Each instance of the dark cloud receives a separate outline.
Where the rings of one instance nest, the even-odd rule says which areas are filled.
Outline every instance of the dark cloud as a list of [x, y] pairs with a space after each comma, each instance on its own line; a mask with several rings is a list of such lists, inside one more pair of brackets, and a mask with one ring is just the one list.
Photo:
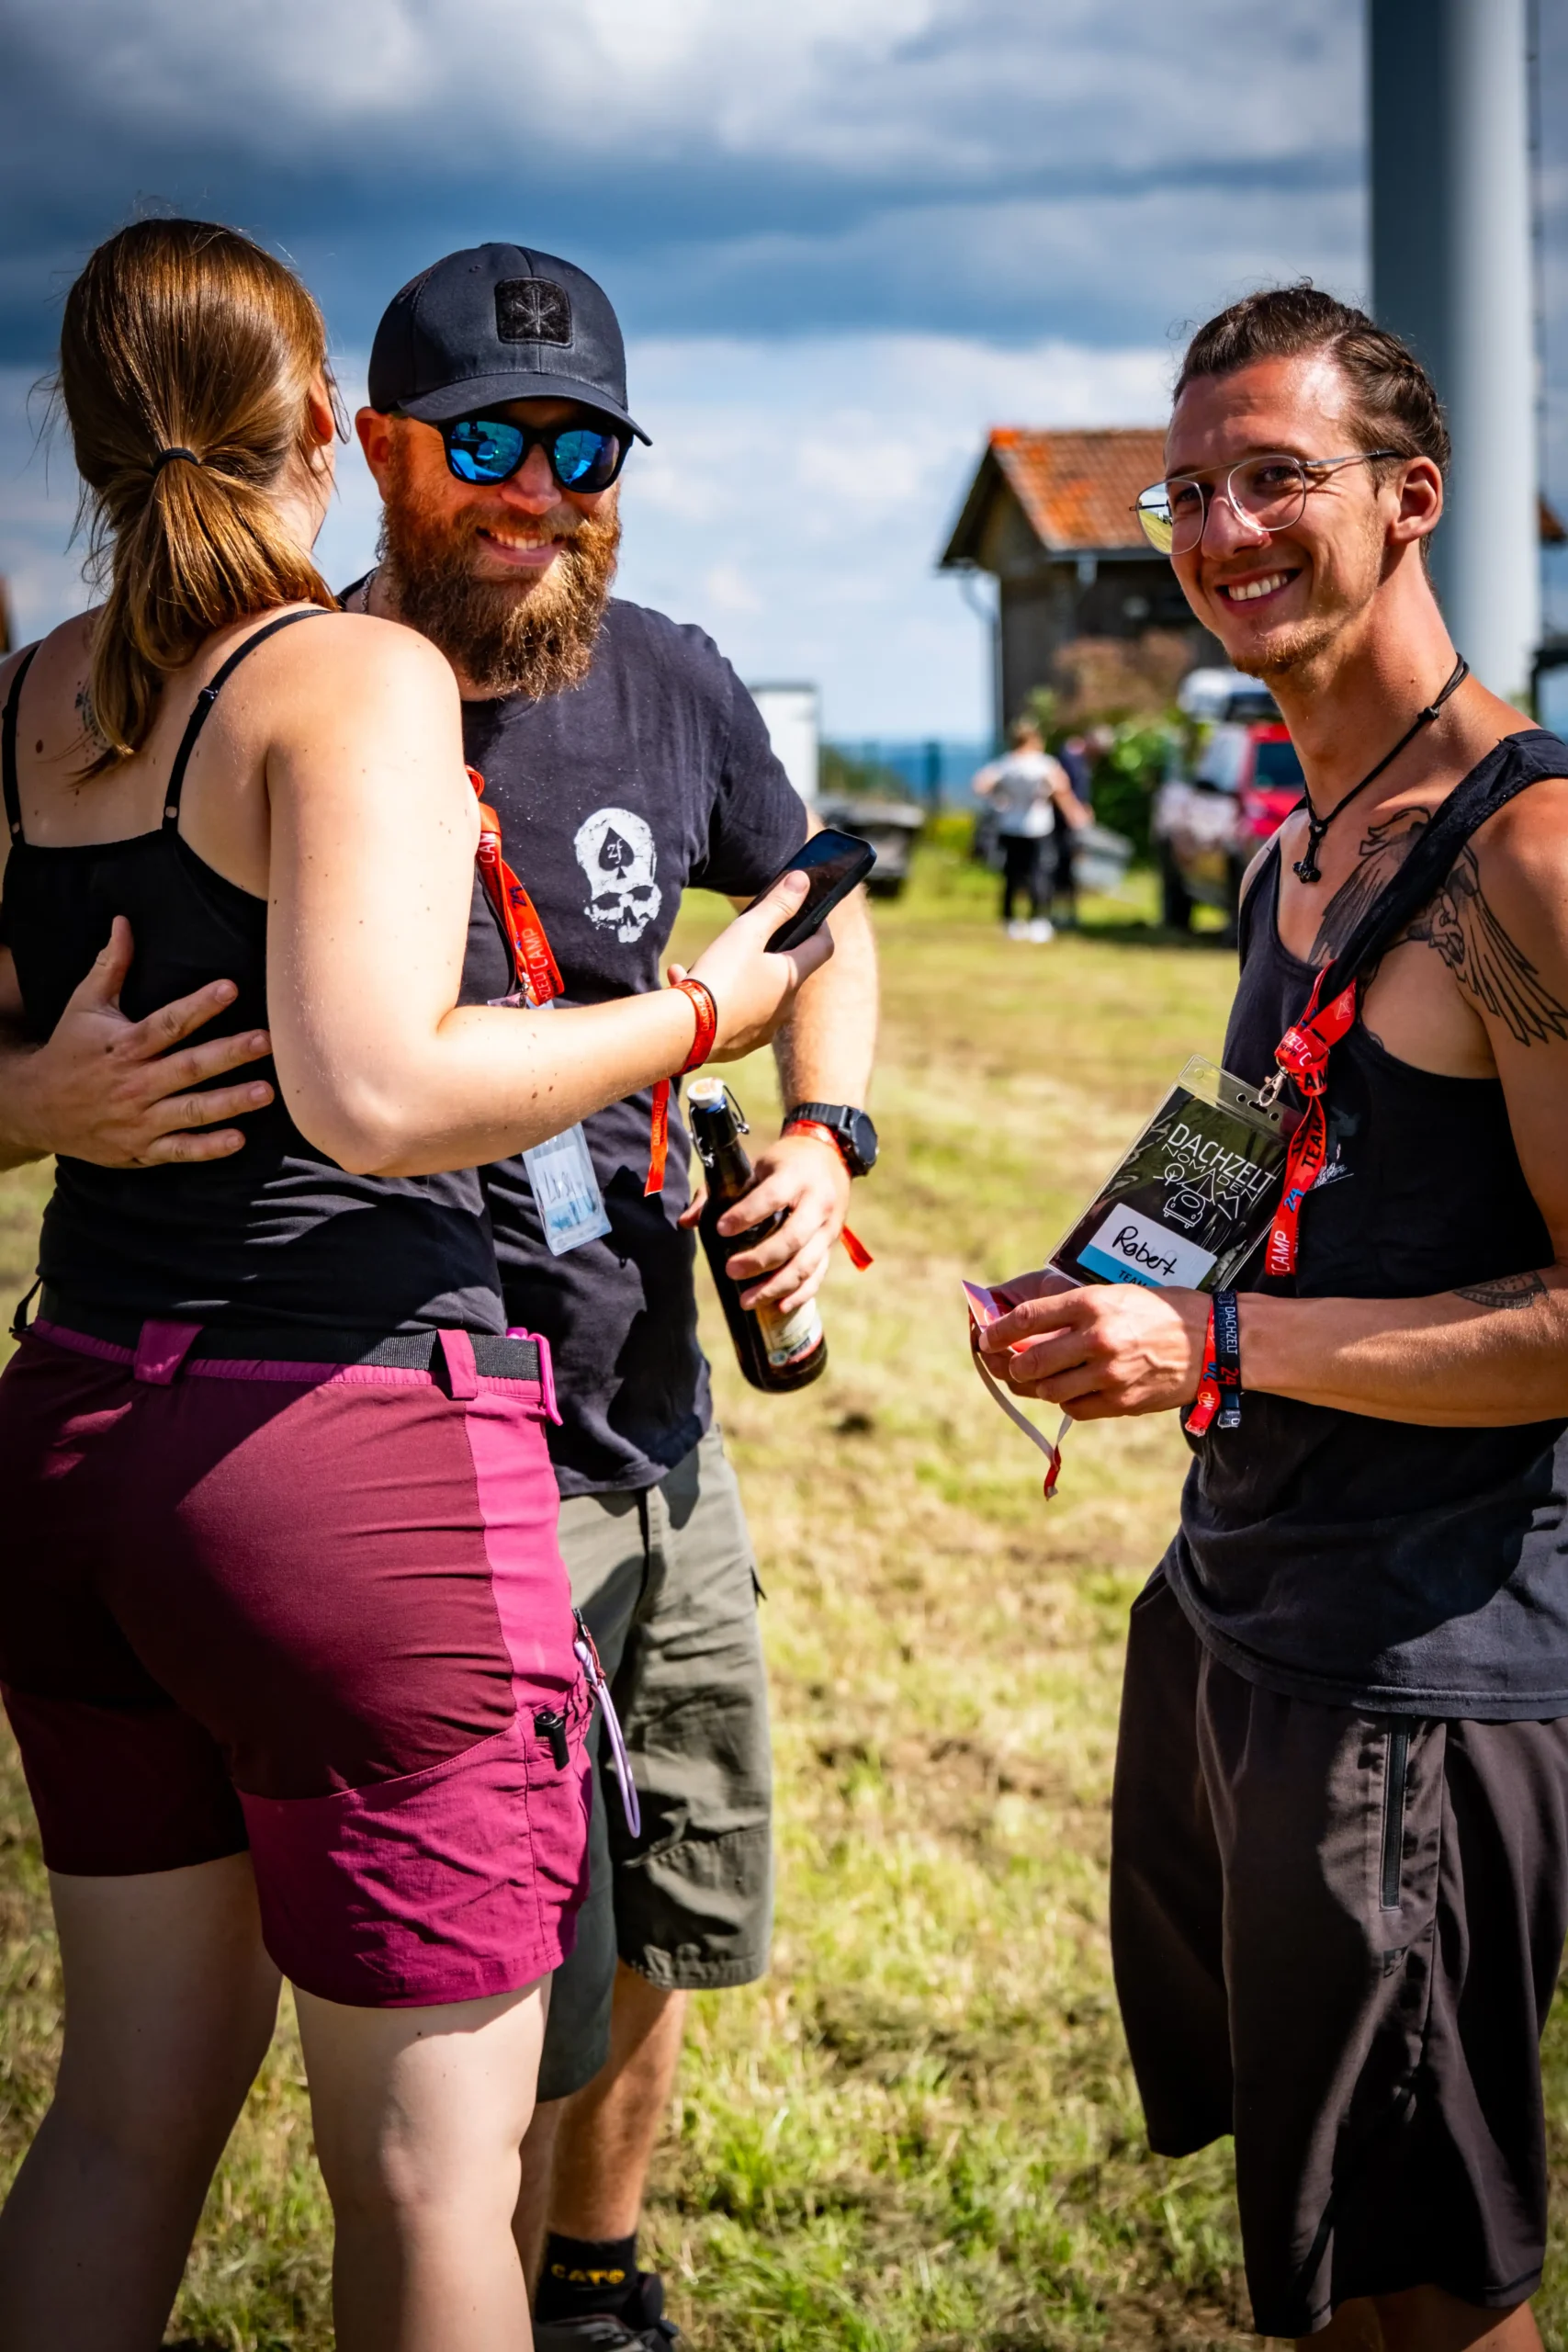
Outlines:
[[1359, 66], [1354, 0], [1278, 0], [1267, 13], [1235, 0], [1193, 0], [1176, 12], [1151, 0], [807, 0], [787, 11], [736, 10], [725, 0], [589, 0], [569, 15], [512, 0], [286, 1], [225, 22], [211, 2], [12, 0], [0, 158], [0, 356], [25, 360], [48, 351], [60, 288], [92, 243], [141, 201], [235, 220], [292, 252], [328, 301], [339, 334], [362, 342], [391, 286], [450, 245], [507, 232], [571, 252], [610, 280], [634, 333], [804, 333], [849, 327], [949, 331], [1021, 340], [1043, 331], [1115, 340], [1162, 333], [1193, 275], [1213, 282], [1212, 245], [1256, 275], [1284, 264], [1359, 275]]
[[[502, 233], [569, 253], [604, 278], [632, 335], [652, 341], [717, 335], [778, 342], [901, 333], [1023, 349], [1050, 337], [1110, 349], [1159, 345], [1245, 285], [1304, 272], [1352, 294], [1366, 284], [1361, 0], [792, 0], [784, 9], [718, 0], [269, 0], [265, 9], [193, 0], [7, 0], [6, 81], [0, 94], [0, 363], [46, 364], [65, 287], [90, 246], [141, 204], [229, 219], [291, 255], [322, 298], [340, 349], [362, 352], [389, 293], [438, 253]], [[1551, 494], [1568, 512], [1568, 9], [1538, 0], [1545, 469]], [[1568, 626], [1568, 556], [1557, 561], [1558, 626]]]

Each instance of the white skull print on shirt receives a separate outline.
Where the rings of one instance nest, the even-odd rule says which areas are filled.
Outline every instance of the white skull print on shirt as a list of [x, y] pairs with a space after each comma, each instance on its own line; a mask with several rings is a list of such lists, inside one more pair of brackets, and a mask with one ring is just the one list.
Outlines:
[[574, 853], [588, 882], [589, 900], [585, 911], [596, 928], [613, 930], [620, 944], [634, 944], [660, 911], [663, 894], [654, 879], [658, 857], [650, 828], [640, 816], [618, 807], [606, 807], [595, 811], [581, 823], [573, 840]]

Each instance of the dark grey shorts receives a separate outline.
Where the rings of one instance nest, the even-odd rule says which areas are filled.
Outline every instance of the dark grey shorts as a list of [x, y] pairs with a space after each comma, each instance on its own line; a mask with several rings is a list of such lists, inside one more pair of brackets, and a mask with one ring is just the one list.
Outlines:
[[1111, 1930], [1117, 1987], [1153, 2149], [1179, 2156], [1233, 2130], [1245, 2256], [1257, 2330], [1286, 2338], [1314, 2333], [1344, 2300], [1432, 2283], [1480, 2308], [1503, 2309], [1529, 2297], [1539, 2284], [1546, 2241], [1547, 2175], [1539, 2046], [1568, 1929], [1568, 1721], [1495, 1723], [1375, 1716], [1280, 1696], [1245, 1680], [1207, 1653], [1160, 1576], [1132, 1610], [1113, 1806]]
[[576, 1948], [554, 1977], [537, 2094], [542, 2100], [567, 2097], [592, 2078], [608, 2056], [610, 2009], [617, 1958], [661, 1987], [693, 1989], [740, 1985], [765, 1973], [772, 1930], [772, 1758], [754, 1561], [737, 1482], [716, 1428], [657, 1487], [635, 1492], [569, 1498], [561, 1505], [559, 1541], [574, 1596], [594, 1636], [631, 1753], [643, 1819], [640, 1838], [632, 1841], [597, 1715], [590, 1894], [578, 1917]]

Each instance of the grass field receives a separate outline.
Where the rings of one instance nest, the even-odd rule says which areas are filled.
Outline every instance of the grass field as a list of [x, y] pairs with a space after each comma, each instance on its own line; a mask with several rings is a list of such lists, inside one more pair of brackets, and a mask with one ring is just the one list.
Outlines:
[[[988, 881], [940, 851], [926, 851], [909, 897], [878, 911], [886, 978], [886, 1042], [874, 1099], [886, 1159], [854, 1205], [875, 1270], [835, 1269], [823, 1302], [833, 1359], [827, 1378], [795, 1398], [761, 1399], [739, 1383], [716, 1311], [706, 1317], [726, 1430], [742, 1474], [763, 1573], [779, 1768], [780, 1893], [774, 1973], [762, 1987], [701, 2000], [659, 2165], [648, 2234], [693, 2352], [1077, 2352], [1077, 2347], [1229, 2346], [1249, 2342], [1226, 2147], [1173, 2165], [1147, 2154], [1116, 2017], [1104, 1937], [1109, 1786], [1125, 1612], [1170, 1526], [1185, 1450], [1170, 1420], [1084, 1429], [1070, 1439], [1059, 1500], [1043, 1508], [1035, 1457], [986, 1397], [969, 1367], [958, 1283], [1036, 1264], [1184, 1056], [1219, 1045], [1232, 967], [1212, 941], [1176, 944], [1103, 902], [1089, 935], [1034, 949], [998, 937]], [[326, 2347], [327, 2219], [313, 2163], [296, 2042], [285, 2028], [234, 2137], [191, 2263], [173, 2338], [235, 2352]], [[0, 1792], [0, 2159], [14, 2164], [48, 2096], [58, 2016], [47, 1903], [26, 1795], [7, 1754]], [[0, 1250], [20, 1289], [40, 1186], [0, 1178]], [[1560, 2009], [1547, 2048], [1555, 2163], [1568, 2186], [1568, 2033]], [[1568, 2352], [1568, 2278], [1559, 2253], [1542, 2302], [1548, 2346]], [[760, 1128], [773, 1111], [772, 1072], [761, 1059], [730, 1076]], [[709, 920], [699, 902], [684, 919], [687, 943]]]

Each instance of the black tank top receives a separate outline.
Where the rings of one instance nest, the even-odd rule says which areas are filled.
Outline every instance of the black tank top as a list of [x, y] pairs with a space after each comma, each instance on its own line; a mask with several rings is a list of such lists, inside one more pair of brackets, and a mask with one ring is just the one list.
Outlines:
[[[247, 1137], [239, 1154], [213, 1162], [115, 1170], [62, 1157], [43, 1220], [39, 1272], [62, 1300], [135, 1318], [151, 1317], [220, 1326], [346, 1328], [378, 1334], [449, 1328], [492, 1333], [505, 1329], [498, 1274], [477, 1171], [389, 1179], [346, 1173], [300, 1134], [278, 1092], [270, 1106], [235, 1120]], [[177, 824], [189, 754], [220, 691], [239, 662], [276, 630], [316, 616], [313, 610], [286, 614], [247, 638], [199, 694], [173, 766], [159, 830], [109, 843], [46, 848], [25, 840], [15, 756], [20, 696], [31, 653], [15, 675], [5, 709], [0, 757], [10, 849], [0, 910], [0, 938], [13, 954], [29, 1035], [45, 1040], [122, 913], [133, 927], [134, 960], [120, 1001], [132, 1021], [217, 978], [236, 983], [237, 999], [198, 1034], [208, 1039], [265, 1026], [266, 904], [214, 871], [191, 851]], [[513, 986], [510, 951], [477, 876], [460, 1001], [502, 1001]], [[238, 1074], [277, 1080], [270, 1058]]]
[[[1503, 1429], [1422, 1428], [1260, 1394], [1244, 1394], [1241, 1428], [1198, 1439], [1165, 1572], [1205, 1645], [1250, 1681], [1291, 1695], [1382, 1713], [1509, 1720], [1568, 1715], [1568, 1560], [1564, 1556], [1568, 1450], [1563, 1419]], [[1550, 1264], [1552, 1243], [1517, 1162], [1501, 1082], [1430, 1074], [1389, 1055], [1359, 1021], [1329, 1057], [1326, 1165], [1303, 1205], [1295, 1280], [1261, 1277], [1250, 1286], [1278, 1295], [1399, 1297], [1432, 1294]], [[1225, 1068], [1257, 1084], [1273, 1072], [1275, 1045], [1303, 1011], [1317, 974], [1284, 948], [1278, 931], [1278, 842], [1241, 910], [1241, 977], [1224, 1046]], [[1472, 830], [1517, 791], [1542, 777], [1568, 775], [1568, 745], [1541, 731], [1509, 738], [1462, 781], [1433, 821], [1452, 819], [1438, 881]], [[1323, 1001], [1351, 975], [1338, 967]]]

